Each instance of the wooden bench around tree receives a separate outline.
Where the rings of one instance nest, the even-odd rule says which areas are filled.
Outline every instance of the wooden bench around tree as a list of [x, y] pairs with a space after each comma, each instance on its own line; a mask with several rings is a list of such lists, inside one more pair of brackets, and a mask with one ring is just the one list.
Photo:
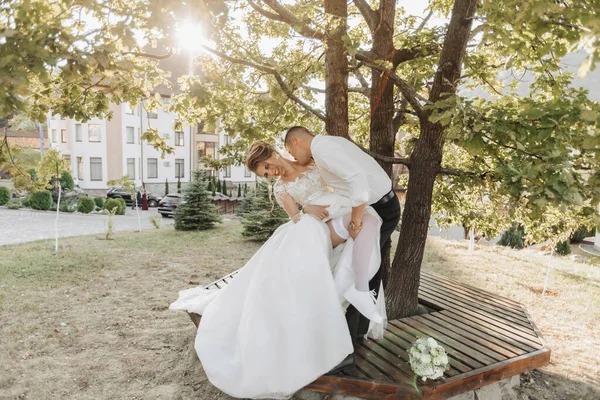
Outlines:
[[[419, 293], [419, 302], [429, 309], [431, 313], [391, 321], [382, 340], [375, 341], [367, 340], [355, 349], [356, 369], [352, 374], [324, 375], [304, 389], [323, 393], [340, 394], [368, 399], [445, 399], [543, 366], [549, 363], [551, 352], [537, 327], [522, 304], [437, 274], [422, 271]], [[409, 367], [407, 351], [415, 340], [423, 336], [432, 336], [447, 350], [451, 367], [445, 374], [444, 379], [418, 383], [420, 394], [416, 392], [412, 384], [414, 375]], [[237, 271], [211, 284], [205, 288], [223, 288], [233, 279]], [[198, 314], [188, 313], [197, 327], [201, 318]]]

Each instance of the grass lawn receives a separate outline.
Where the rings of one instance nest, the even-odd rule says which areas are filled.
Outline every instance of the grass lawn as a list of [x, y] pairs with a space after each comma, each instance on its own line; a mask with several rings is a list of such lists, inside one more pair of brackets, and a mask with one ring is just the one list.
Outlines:
[[[209, 383], [193, 350], [194, 328], [186, 313], [169, 311], [167, 307], [181, 289], [210, 282], [242, 266], [261, 245], [241, 237], [241, 224], [235, 221], [226, 221], [214, 230], [206, 232], [182, 233], [169, 228], [139, 233], [117, 233], [113, 241], [100, 240], [100, 235], [64, 239], [58, 255], [53, 255], [53, 242], [47, 241], [0, 248], [0, 336], [0, 398], [52, 399], [56, 398], [107, 399], [229, 399]], [[479, 247], [474, 255], [468, 255], [466, 243], [431, 238], [428, 243], [423, 268], [435, 271], [525, 303], [553, 350], [551, 364], [545, 369], [526, 375], [523, 380], [523, 392], [531, 399], [575, 399], [600, 398], [599, 367], [600, 334], [599, 329], [600, 267], [577, 263], [565, 258], [555, 260], [549, 295], [541, 296], [548, 257], [538, 254], [501, 248]]]

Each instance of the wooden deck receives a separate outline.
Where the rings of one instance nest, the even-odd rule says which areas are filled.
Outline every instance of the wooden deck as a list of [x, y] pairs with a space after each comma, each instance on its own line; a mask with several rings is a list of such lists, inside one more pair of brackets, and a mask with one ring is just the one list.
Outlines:
[[[422, 272], [419, 293], [419, 301], [432, 311], [428, 314], [390, 321], [384, 339], [377, 341], [367, 340], [355, 349], [356, 371], [350, 375], [325, 375], [306, 387], [306, 389], [326, 393], [343, 394], [368, 399], [414, 399], [418, 398], [445, 399], [548, 364], [551, 352], [524, 306], [518, 302], [502, 297], [431, 272]], [[412, 385], [414, 375], [409, 367], [407, 350], [417, 338], [431, 335], [447, 350], [451, 367], [440, 380], [423, 382], [419, 380], [420, 394], [416, 393]], [[235, 276], [235, 272], [206, 287], [224, 287]], [[193, 322], [198, 325], [201, 317], [196, 314], [189, 314]]]

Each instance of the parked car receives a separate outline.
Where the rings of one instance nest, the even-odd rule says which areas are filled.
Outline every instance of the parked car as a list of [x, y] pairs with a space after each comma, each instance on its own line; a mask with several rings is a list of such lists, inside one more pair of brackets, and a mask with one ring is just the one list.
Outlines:
[[161, 199], [158, 205], [158, 211], [163, 217], [174, 216], [176, 212], [178, 207], [184, 202], [182, 194], [169, 194]]
[[[133, 201], [131, 195], [125, 191], [121, 189], [115, 188], [111, 188], [106, 195], [107, 198], [120, 198], [124, 199], [128, 207], [130, 207], [133, 205]], [[147, 193], [147, 199], [149, 207], [157, 207], [160, 200], [159, 198], [151, 194]], [[139, 204], [137, 205], [140, 207], [143, 205]]]

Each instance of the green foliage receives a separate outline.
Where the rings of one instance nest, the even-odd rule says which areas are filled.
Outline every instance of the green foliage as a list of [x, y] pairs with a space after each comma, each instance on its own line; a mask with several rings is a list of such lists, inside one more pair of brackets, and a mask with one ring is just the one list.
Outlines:
[[86, 196], [79, 198], [77, 204], [77, 211], [85, 214], [89, 214], [91, 212], [95, 210], [96, 205], [95, 201], [91, 198]]
[[180, 177], [178, 177], [177, 184], [177, 193], [181, 193], [181, 182]]
[[559, 255], [563, 256], [571, 254], [572, 251], [570, 246], [569, 241], [561, 241], [557, 243], [555, 250], [555, 252]]
[[267, 240], [280, 225], [289, 221], [287, 213], [278, 205], [277, 205], [269, 194], [269, 189], [266, 182], [260, 181], [254, 195], [245, 197], [237, 213], [243, 218], [242, 223], [244, 228], [243, 235], [253, 239], [262, 241]]
[[238, 184], [238, 188], [237, 197], [240, 198], [241, 198], [242, 194], [241, 189], [241, 184], [242, 183]]
[[25, 207], [31, 207], [31, 198], [32, 198], [31, 194], [25, 197], [21, 200], [21, 204]]
[[204, 230], [213, 228], [215, 223], [220, 223], [221, 219], [217, 213], [217, 207], [213, 202], [212, 198], [207, 190], [207, 185], [202, 178], [202, 172], [198, 171], [193, 171], [193, 179], [185, 191], [184, 198], [184, 203], [180, 205], [175, 216], [175, 230]]
[[585, 238], [590, 237], [595, 235], [596, 229], [595, 227], [591, 229], [585, 226], [581, 226], [575, 231], [574, 231], [570, 238], [570, 243], [578, 243], [582, 242]]
[[[59, 151], [55, 148], [51, 149], [45, 150], [41, 160], [36, 169], [36, 173], [38, 178], [36, 183], [37, 187], [46, 189], [57, 188], [56, 182], [59, 180], [62, 190], [62, 182], [60, 180], [64, 172], [67, 172], [68, 168], [68, 164], [62, 157]], [[65, 180], [68, 183], [72, 183], [72, 178], [69, 173]]]
[[163, 195], [167, 196], [169, 193], [169, 184], [167, 178], [165, 178], [165, 194]]
[[[69, 202], [71, 201], [61, 201], [59, 209], [60, 212], [64, 212], [71, 213], [76, 211], [77, 209], [77, 203]], [[56, 209], [56, 207], [53, 208]]]
[[6, 187], [4, 186], [0, 186], [0, 205], [4, 205], [8, 203], [11, 198], [11, 194], [10, 190]]
[[160, 229], [161, 227], [162, 221], [162, 217], [158, 215], [156, 216], [152, 215], [150, 218], [152, 224], [156, 229]]
[[104, 208], [105, 199], [102, 197], [95, 197], [94, 200], [94, 202], [97, 208], [102, 209]]
[[217, 180], [216, 187], [216, 192], [222, 193], [222, 191], [221, 180]]
[[114, 213], [120, 215], [124, 215], [125, 213], [125, 209], [124, 200], [122, 199], [117, 199], [111, 198], [106, 201], [103, 208], [109, 212], [112, 212], [114, 209]]
[[67, 171], [63, 171], [60, 177], [61, 188], [64, 190], [73, 190], [74, 188], [74, 181], [72, 175]]
[[507, 231], [503, 232], [502, 236], [498, 244], [502, 246], [505, 246], [517, 249], [523, 249], [525, 243], [524, 240], [525, 233], [523, 227], [520, 225], [513, 223], [511, 227]]
[[42, 190], [40, 191], [34, 192], [29, 195], [30, 199], [29, 201], [31, 208], [38, 210], [49, 210], [53, 206], [52, 195], [50, 191], [46, 190]]
[[7, 205], [8, 209], [14, 210], [16, 209], [20, 209], [22, 206], [22, 204], [15, 202], [9, 202], [5, 205]]

